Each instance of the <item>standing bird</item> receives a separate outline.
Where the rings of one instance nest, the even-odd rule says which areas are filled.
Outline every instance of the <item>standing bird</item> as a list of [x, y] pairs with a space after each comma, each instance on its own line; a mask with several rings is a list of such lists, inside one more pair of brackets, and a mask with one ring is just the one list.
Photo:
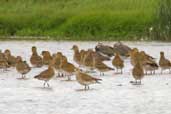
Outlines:
[[45, 65], [49, 65], [52, 59], [52, 57], [49, 51], [42, 51], [43, 61], [44, 66]]
[[158, 65], [155, 61], [156, 60], [152, 57], [148, 55], [143, 51], [142, 51], [138, 54], [140, 54], [143, 68], [146, 74], [148, 74], [148, 70], [149, 72], [150, 70], [151, 74], [155, 74], [155, 70], [157, 70], [159, 66]]
[[93, 57], [93, 67], [99, 71], [100, 73], [100, 75], [104, 75], [104, 72], [108, 72], [109, 71], [114, 70], [114, 68], [109, 67], [100, 60], [94, 56]]
[[135, 65], [132, 71], [132, 74], [135, 80], [135, 83], [138, 84], [138, 80], [139, 80], [139, 84], [141, 84], [141, 81], [144, 76], [144, 72], [140, 62], [138, 61]]
[[124, 62], [121, 58], [119, 54], [120, 53], [116, 53], [116, 54], [112, 62], [112, 64], [115, 68], [116, 67], [118, 73], [119, 68], [121, 71], [120, 73], [122, 74], [123, 73], [122, 70], [124, 66]]
[[97, 83], [101, 83], [99, 81], [103, 80], [102, 79], [96, 78], [89, 75], [85, 73], [83, 73], [78, 69], [76, 69], [76, 74], [75, 72], [76, 76], [76, 79], [78, 83], [86, 87], [84, 88], [85, 90], [89, 89], [89, 85]]
[[63, 56], [61, 52], [57, 52], [57, 54], [55, 54], [51, 62], [51, 63], [55, 69], [58, 73], [59, 78], [61, 76], [60, 72], [61, 73], [60, 69], [61, 70], [60, 66], [62, 57]]
[[76, 67], [72, 64], [68, 62], [66, 57], [64, 56], [62, 56], [60, 67], [60, 68], [65, 75], [67, 76], [68, 80], [66, 81], [70, 81], [71, 79], [71, 75], [73, 75], [75, 71], [75, 69]]
[[16, 70], [22, 75], [21, 79], [25, 79], [27, 77], [25, 76], [31, 69], [25, 60], [24, 62], [20, 56], [17, 56]]
[[7, 71], [7, 67], [8, 69], [9, 67], [7, 60], [5, 56], [5, 54], [0, 51], [0, 69], [3, 69], [3, 71]]
[[109, 57], [112, 57], [114, 55], [114, 51], [113, 47], [106, 45], [105, 45], [102, 43], [98, 43], [98, 44], [95, 48], [96, 52], [103, 53], [101, 54], [105, 55]]
[[83, 59], [83, 66], [88, 70], [93, 70], [94, 69], [93, 62], [93, 50], [90, 49], [87, 51], [86, 52]]
[[139, 53], [139, 50], [137, 48], [133, 48], [135, 49], [132, 49], [129, 53], [131, 61], [132, 66], [134, 66], [136, 64], [137, 60], [138, 59], [136, 59]]
[[49, 83], [48, 83], [50, 79], [52, 79], [55, 74], [54, 70], [52, 66], [53, 65], [49, 65], [48, 69], [47, 69], [43, 71], [39, 74], [35, 76], [34, 77], [34, 78], [39, 80], [43, 80], [44, 82], [43, 86], [46, 87], [47, 84], [47, 87], [50, 87]]
[[163, 70], [169, 69], [170, 72], [171, 66], [171, 62], [167, 59], [165, 58], [164, 53], [165, 52], [160, 52], [160, 56], [159, 65], [161, 68], [161, 75], [163, 72]]
[[139, 80], [139, 84], [141, 84], [141, 81], [144, 76], [144, 71], [142, 66], [141, 55], [138, 53], [135, 59], [136, 59], [136, 62], [132, 71], [132, 74], [135, 80], [135, 84], [138, 84], [138, 80]]
[[129, 51], [131, 51], [131, 48], [128, 46], [119, 41], [120, 42], [115, 43], [113, 47], [115, 53], [120, 53], [118, 54], [125, 57], [129, 57], [128, 56]]
[[74, 50], [74, 54], [73, 59], [79, 66], [80, 68], [81, 64], [81, 57], [78, 46], [77, 45], [73, 45], [72, 50]]
[[43, 62], [42, 57], [38, 55], [37, 50], [37, 49], [34, 45], [32, 48], [32, 54], [30, 60], [31, 63], [33, 67], [42, 67], [43, 66]]
[[4, 54], [9, 66], [11, 67], [15, 67], [15, 66], [17, 62], [16, 56], [15, 58], [12, 54], [11, 56], [11, 53], [9, 49], [6, 49], [4, 52]]
[[80, 63], [82, 68], [84, 65], [84, 60], [86, 53], [86, 51], [85, 50], [81, 50], [80, 53]]

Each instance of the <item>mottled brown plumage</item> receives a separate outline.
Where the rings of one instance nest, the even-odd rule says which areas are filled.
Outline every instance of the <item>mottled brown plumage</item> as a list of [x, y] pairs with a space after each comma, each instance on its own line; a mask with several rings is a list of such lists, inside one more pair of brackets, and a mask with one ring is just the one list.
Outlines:
[[82, 72], [78, 69], [76, 69], [76, 79], [78, 83], [86, 87], [83, 89], [86, 89], [84, 90], [89, 89], [89, 85], [97, 83], [101, 83], [98, 81], [101, 81], [101, 79], [93, 77], [87, 74]]
[[[104, 75], [104, 72], [107, 72], [110, 71], [115, 69], [108, 66], [105, 64], [95, 56], [93, 56], [93, 67], [99, 71], [100, 73], [100, 75]], [[93, 55], [94, 55], [94, 54], [93, 53]]]
[[15, 56], [11, 55], [11, 53], [9, 49], [6, 49], [4, 52], [4, 54], [9, 66], [11, 67], [15, 67], [15, 66], [17, 62], [17, 60]]
[[122, 70], [124, 66], [124, 62], [121, 58], [119, 54], [120, 53], [116, 53], [116, 54], [112, 62], [112, 65], [117, 69], [117, 73], [120, 68], [121, 72], [120, 72], [122, 75]]
[[68, 78], [68, 81], [72, 80], [71, 79], [71, 74], [72, 76], [75, 71], [75, 69], [76, 67], [72, 64], [68, 62], [66, 57], [64, 56], [62, 56], [60, 67], [60, 68], [62, 71], [62, 73], [63, 71]]
[[73, 60], [80, 66], [81, 66], [81, 57], [78, 46], [77, 45], [73, 45], [72, 49], [74, 52]]
[[49, 51], [42, 51], [43, 61], [44, 66], [45, 65], [49, 65], [52, 60], [52, 57]]
[[48, 82], [49, 82], [50, 78], [51, 80], [55, 74], [53, 67], [50, 65], [49, 65], [48, 69], [47, 69], [43, 71], [39, 74], [33, 77], [39, 80], [43, 80], [44, 82], [43, 86], [46, 87], [46, 83], [48, 87], [50, 86]]
[[4, 69], [2, 70], [4, 71], [8, 70], [6, 69], [10, 67], [8, 64], [7, 60], [5, 56], [5, 54], [0, 51], [0, 69]]
[[131, 63], [133, 66], [137, 63], [137, 59], [136, 59], [139, 53], [138, 49], [137, 48], [133, 48], [135, 49], [132, 49], [129, 53], [131, 61]]
[[90, 49], [85, 53], [83, 61], [83, 65], [86, 69], [87, 67], [87, 70], [93, 70], [94, 69], [93, 62], [93, 58], [92, 53], [93, 55], [93, 50]]
[[31, 69], [25, 60], [24, 62], [20, 56], [17, 56], [16, 70], [23, 76], [21, 78], [23, 79], [27, 76], [25, 76]]
[[171, 62], [167, 59], [165, 58], [164, 53], [165, 52], [160, 52], [160, 56], [159, 65], [161, 68], [161, 75], [163, 72], [163, 70], [169, 69], [170, 72], [171, 66]]
[[139, 60], [135, 65], [132, 71], [132, 74], [136, 82], [137, 85], [139, 79], [139, 81], [140, 85], [141, 83], [141, 81], [144, 76], [144, 73], [143, 68], [140, 63]]
[[150, 73], [151, 71], [151, 74], [155, 74], [155, 70], [157, 70], [159, 66], [157, 64], [153, 58], [153, 57], [150, 56], [143, 51], [142, 51], [138, 54], [140, 54], [143, 68], [147, 75], [149, 70]]
[[81, 50], [80, 53], [80, 62], [81, 66], [84, 66], [84, 60], [86, 53], [86, 51], [85, 50]]
[[38, 55], [37, 50], [37, 49], [34, 45], [32, 48], [32, 54], [30, 60], [31, 63], [33, 67], [42, 67], [43, 66], [43, 62], [42, 57]]

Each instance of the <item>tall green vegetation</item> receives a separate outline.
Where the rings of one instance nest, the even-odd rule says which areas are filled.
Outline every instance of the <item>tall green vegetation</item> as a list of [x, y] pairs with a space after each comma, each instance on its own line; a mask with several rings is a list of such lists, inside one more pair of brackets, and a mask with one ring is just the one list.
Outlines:
[[156, 15], [155, 15], [159, 0], [0, 0], [1, 7], [0, 8], [0, 36], [11, 36], [15, 35], [20, 36], [50, 36], [55, 38], [58, 40], [62, 39], [73, 40], [138, 40], [143, 38], [141, 37], [146, 37], [149, 29], [153, 24], [156, 19]]
[[170, 40], [171, 42], [171, 0], [161, 0], [159, 3], [159, 9], [157, 11], [157, 16], [156, 23], [154, 23], [154, 30], [152, 30], [152, 33], [151, 38], [154, 40], [161, 40], [166, 41]]

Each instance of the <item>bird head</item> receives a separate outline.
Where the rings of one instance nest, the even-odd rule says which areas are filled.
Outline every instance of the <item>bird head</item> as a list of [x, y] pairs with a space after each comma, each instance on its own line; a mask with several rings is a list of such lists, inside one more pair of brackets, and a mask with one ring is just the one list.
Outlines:
[[76, 45], [72, 45], [74, 46], [70, 49], [75, 51], [79, 50], [78, 46]]
[[37, 50], [36, 46], [32, 46], [32, 52], [37, 52]]
[[22, 61], [22, 57], [21, 56], [17, 56], [16, 58], [17, 62], [21, 62]]
[[11, 55], [11, 53], [9, 49], [6, 49], [4, 52], [5, 55], [7, 56]]

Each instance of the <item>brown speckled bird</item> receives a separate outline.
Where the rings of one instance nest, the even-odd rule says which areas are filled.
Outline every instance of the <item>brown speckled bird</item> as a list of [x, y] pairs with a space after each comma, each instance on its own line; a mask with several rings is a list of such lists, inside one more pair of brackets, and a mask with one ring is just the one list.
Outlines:
[[43, 61], [44, 66], [45, 65], [49, 65], [52, 59], [52, 57], [49, 51], [42, 51]]
[[135, 83], [138, 84], [138, 80], [139, 80], [139, 84], [141, 84], [141, 81], [144, 76], [144, 72], [142, 66], [141, 67], [140, 62], [137, 62], [133, 69], [132, 74], [135, 80]]
[[129, 53], [131, 61], [132, 66], [134, 66], [136, 64], [137, 60], [138, 59], [136, 59], [139, 53], [139, 50], [137, 48], [133, 48], [135, 49], [132, 49]]
[[163, 70], [169, 69], [170, 72], [171, 66], [171, 62], [167, 59], [165, 58], [164, 53], [165, 52], [160, 52], [160, 56], [159, 65], [161, 68], [161, 75], [163, 72]]
[[61, 71], [68, 77], [68, 80], [66, 81], [70, 81], [71, 80], [71, 76], [74, 74], [75, 70], [76, 67], [72, 64], [68, 62], [66, 57], [64, 56], [62, 56], [60, 67]]
[[9, 66], [11, 67], [15, 67], [15, 66], [17, 62], [17, 60], [15, 56], [11, 55], [11, 51], [8, 49], [7, 48], [4, 52], [4, 54]]
[[85, 50], [81, 50], [80, 53], [80, 63], [82, 68], [84, 65], [84, 60], [86, 53], [86, 51]]
[[7, 60], [5, 56], [5, 54], [0, 51], [0, 69], [3, 69], [3, 71], [7, 71], [7, 67], [8, 69], [9, 67]]
[[148, 55], [143, 51], [142, 51], [138, 54], [140, 54], [143, 68], [146, 75], [148, 74], [148, 71], [151, 72], [151, 76], [153, 74], [155, 74], [155, 72], [158, 68], [159, 67], [157, 63], [156, 63], [154, 58]]
[[120, 53], [116, 53], [116, 54], [112, 62], [112, 65], [117, 69], [117, 73], [120, 68], [121, 72], [120, 71], [121, 75], [123, 73], [122, 70], [124, 66], [124, 62], [121, 58], [119, 54]]
[[81, 57], [78, 46], [77, 45], [73, 45], [72, 49], [74, 52], [73, 60], [80, 66], [81, 66]]
[[75, 73], [76, 75], [76, 79], [78, 83], [86, 87], [84, 88], [85, 90], [89, 89], [89, 85], [97, 83], [101, 83], [99, 81], [103, 80], [102, 79], [96, 78], [89, 75], [80, 71], [79, 69], [76, 69], [76, 73]]
[[[103, 62], [94, 56], [93, 57], [93, 67], [99, 71], [100, 73], [100, 75], [104, 75], [104, 72], [108, 72], [109, 71], [114, 70], [114, 68], [112, 68], [103, 63]], [[93, 55], [94, 55], [94, 54], [93, 53]]]
[[42, 57], [38, 55], [37, 50], [37, 49], [34, 45], [32, 48], [32, 54], [30, 60], [31, 63], [33, 67], [42, 67], [43, 66], [43, 62]]
[[93, 62], [93, 58], [92, 53], [93, 55], [93, 50], [89, 49], [87, 52], [86, 50], [83, 61], [83, 66], [88, 70], [93, 70], [94, 69]]
[[23, 79], [27, 77], [25, 76], [31, 69], [25, 60], [24, 62], [20, 56], [17, 56], [16, 70], [22, 75], [21, 79]]
[[52, 79], [55, 74], [54, 70], [52, 66], [53, 65], [49, 65], [48, 69], [47, 69], [43, 71], [39, 74], [33, 77], [39, 80], [43, 80], [44, 82], [43, 86], [46, 87], [47, 84], [47, 87], [50, 87], [49, 83], [48, 83], [50, 79]]
[[58, 73], [58, 77], [59, 77], [63, 76], [59, 73], [61, 73], [61, 68], [60, 67], [62, 56], [63, 56], [61, 52], [57, 52], [57, 54], [55, 54], [51, 62], [53, 66]]

